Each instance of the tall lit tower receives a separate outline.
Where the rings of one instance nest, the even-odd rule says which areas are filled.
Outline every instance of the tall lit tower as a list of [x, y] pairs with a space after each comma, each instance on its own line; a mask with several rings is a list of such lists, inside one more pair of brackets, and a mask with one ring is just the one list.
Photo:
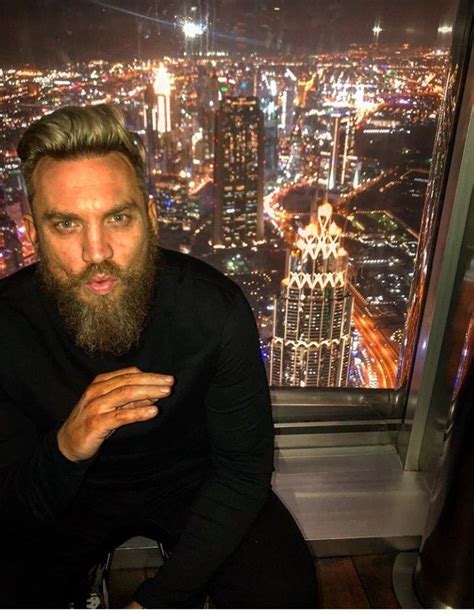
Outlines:
[[161, 64], [155, 74], [154, 88], [157, 104], [157, 112], [156, 128], [159, 134], [165, 134], [171, 132], [171, 113], [170, 108], [171, 86], [171, 78], [165, 66]]
[[336, 184], [336, 178], [338, 169], [339, 149], [340, 125], [340, 116], [336, 115], [334, 118], [333, 141], [332, 146], [330, 162], [328, 182], [328, 189], [333, 190]]
[[328, 174], [328, 190], [343, 188], [350, 175], [349, 169], [354, 163], [355, 119], [355, 112], [351, 109], [345, 109], [344, 114], [340, 112], [333, 115], [332, 119], [332, 143]]
[[222, 101], [216, 114], [215, 127], [215, 163], [214, 167], [216, 200], [215, 201], [213, 243], [214, 247], [242, 247], [254, 242], [263, 241], [264, 235], [263, 206], [264, 125], [263, 114], [259, 107], [258, 99], [254, 97], [228, 97]]
[[294, 114], [295, 110], [295, 100], [297, 83], [297, 79], [293, 72], [287, 67], [285, 74], [286, 86], [282, 92], [281, 101], [280, 129], [285, 133], [290, 134], [293, 127]]
[[153, 174], [158, 167], [166, 173], [170, 145], [169, 134], [171, 130], [171, 81], [170, 76], [165, 66], [161, 64], [154, 76], [154, 82], [147, 84], [144, 94], [143, 116], [147, 156], [147, 173], [150, 183]]
[[279, 116], [280, 110], [275, 101], [277, 91], [277, 86], [275, 80], [271, 80], [269, 93], [267, 95], [260, 97], [260, 103], [264, 116], [265, 148], [265, 166], [264, 171], [266, 180], [274, 180], [278, 173], [278, 144], [279, 146], [278, 133]]
[[341, 230], [332, 219], [332, 207], [328, 202], [318, 206], [316, 218], [306, 227], [299, 230], [299, 237], [294, 248], [287, 253], [286, 276], [282, 282], [280, 295], [275, 299], [273, 335], [270, 347], [270, 363], [269, 384], [276, 386], [301, 386], [342, 387], [347, 386], [351, 343], [351, 318], [353, 299], [347, 289], [348, 254], [340, 245]]
[[156, 167], [156, 159], [158, 152], [157, 116], [156, 97], [152, 83], [148, 83], [144, 91], [143, 114], [143, 122], [145, 134], [146, 159], [147, 171], [147, 175], [149, 182]]

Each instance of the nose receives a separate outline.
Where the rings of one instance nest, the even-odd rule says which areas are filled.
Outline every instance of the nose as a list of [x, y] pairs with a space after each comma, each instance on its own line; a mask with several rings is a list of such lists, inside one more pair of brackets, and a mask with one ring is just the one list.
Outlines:
[[82, 255], [84, 262], [89, 263], [100, 263], [113, 258], [113, 250], [103, 229], [99, 227], [95, 227], [87, 229], [84, 235]]

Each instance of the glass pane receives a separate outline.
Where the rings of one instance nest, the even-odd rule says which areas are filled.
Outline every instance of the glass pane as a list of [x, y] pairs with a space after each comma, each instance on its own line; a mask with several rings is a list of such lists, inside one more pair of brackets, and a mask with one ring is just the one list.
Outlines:
[[22, 218], [29, 208], [15, 147], [22, 132], [33, 120], [63, 105], [110, 102], [123, 109], [129, 129], [139, 134], [146, 145], [149, 194], [155, 199], [160, 219], [160, 245], [206, 260], [237, 282], [247, 295], [259, 327], [262, 351], [271, 386], [366, 387], [393, 388], [402, 337], [432, 152], [437, 114], [442, 98], [455, 7], [455, 0], [410, 1], [340, 0], [336, 2], [221, 0], [170, 1], [120, 0], [79, 2], [51, 0], [3, 1], [0, 34], [0, 277], [5, 277], [35, 261], [33, 249], [26, 237]]

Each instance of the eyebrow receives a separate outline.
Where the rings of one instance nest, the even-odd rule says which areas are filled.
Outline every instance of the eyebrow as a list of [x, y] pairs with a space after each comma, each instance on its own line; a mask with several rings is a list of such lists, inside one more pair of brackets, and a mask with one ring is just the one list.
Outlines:
[[[64, 219], [77, 220], [82, 221], [83, 219], [74, 212], [66, 210], [57, 210], [53, 208], [49, 208], [43, 213], [42, 218], [48, 221], [55, 220], [60, 218]], [[119, 214], [126, 210], [140, 211], [140, 209], [136, 202], [132, 200], [116, 206], [104, 214], [103, 218]]]

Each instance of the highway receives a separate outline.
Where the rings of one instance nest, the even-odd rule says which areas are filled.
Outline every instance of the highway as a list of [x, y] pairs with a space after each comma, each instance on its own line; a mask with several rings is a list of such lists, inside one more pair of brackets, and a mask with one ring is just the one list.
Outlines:
[[398, 359], [398, 354], [391, 344], [387, 341], [372, 319], [357, 302], [355, 302], [352, 317], [352, 322], [359, 332], [361, 337], [360, 344], [363, 348], [362, 353], [367, 363], [365, 375], [367, 382], [363, 383], [365, 387], [394, 388]]

